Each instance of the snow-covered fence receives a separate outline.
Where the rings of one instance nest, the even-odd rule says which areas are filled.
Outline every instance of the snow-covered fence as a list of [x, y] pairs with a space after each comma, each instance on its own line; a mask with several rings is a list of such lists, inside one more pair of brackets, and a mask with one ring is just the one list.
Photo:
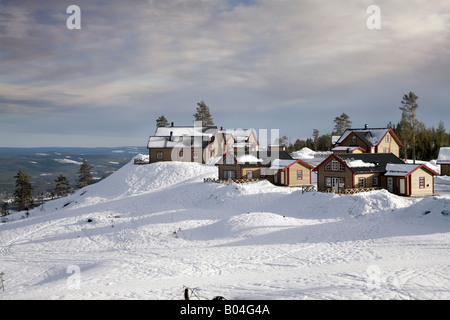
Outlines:
[[230, 184], [245, 184], [252, 183], [260, 181], [260, 179], [239, 179], [223, 180], [212, 178], [204, 178], [204, 182], [211, 182], [225, 184], [229, 185]]
[[321, 192], [327, 193], [346, 194], [344, 195], [350, 194], [354, 194], [364, 192], [368, 192], [377, 190], [381, 190], [383, 188], [375, 187], [371, 187], [369, 188], [355, 188], [337, 189], [338, 190], [331, 188], [318, 188], [318, 191]]

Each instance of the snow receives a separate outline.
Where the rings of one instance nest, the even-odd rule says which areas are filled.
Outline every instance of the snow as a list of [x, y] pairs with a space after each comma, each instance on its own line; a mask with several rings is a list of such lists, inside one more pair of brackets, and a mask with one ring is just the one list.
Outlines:
[[131, 161], [112, 175], [67, 197], [52, 201], [30, 211], [28, 218], [23, 211], [10, 216], [0, 226], [0, 272], [4, 272], [5, 291], [0, 293], [0, 299], [183, 299], [183, 287], [195, 288], [198, 298], [207, 299], [219, 295], [229, 299], [433, 299], [445, 300], [450, 298], [450, 180], [440, 176], [441, 195], [423, 198], [398, 197], [384, 190], [345, 196], [315, 192], [302, 193], [301, 189], [275, 186], [266, 181], [243, 185], [226, 185], [215, 183], [204, 183], [203, 178], [217, 178], [217, 167], [195, 163], [165, 162], [134, 166]]
[[55, 159], [53, 160], [62, 164], [73, 164], [80, 165], [83, 163], [78, 161], [77, 161], [64, 158], [65, 159]]
[[389, 163], [386, 167], [386, 171], [385, 175], [388, 176], [405, 176], [407, 175], [422, 165], [420, 164], [393, 164]]
[[347, 165], [351, 168], [364, 167], [374, 167], [377, 166], [373, 163], [368, 163], [361, 160], [346, 160]]
[[271, 166], [269, 169], [274, 170], [282, 170], [299, 160], [288, 160], [280, 159], [276, 159], [272, 161]]
[[237, 162], [242, 164], [245, 163], [255, 163], [262, 162], [263, 160], [256, 157], [256, 156], [250, 154], [246, 154], [237, 157]]
[[437, 159], [437, 163], [440, 164], [450, 164], [450, 147], [444, 147], [440, 148], [439, 154]]

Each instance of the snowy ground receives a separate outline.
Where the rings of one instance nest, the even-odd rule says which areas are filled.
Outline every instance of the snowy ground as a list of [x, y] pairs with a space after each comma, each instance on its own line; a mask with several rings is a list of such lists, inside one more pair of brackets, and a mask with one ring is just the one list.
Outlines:
[[184, 286], [195, 290], [192, 298], [209, 299], [218, 295], [233, 299], [450, 299], [450, 178], [438, 177], [437, 196], [413, 199], [396, 196], [384, 191], [344, 196], [311, 192], [303, 194], [300, 189], [276, 187], [266, 181], [242, 186], [202, 182], [204, 177], [217, 177], [217, 168], [189, 163], [160, 163], [136, 166], [131, 162], [112, 175], [66, 198], [56, 200], [30, 211], [28, 218], [23, 211], [8, 217], [8, 221], [0, 224], [0, 272], [4, 272], [4, 292], [0, 291], [0, 299], [183, 299]]

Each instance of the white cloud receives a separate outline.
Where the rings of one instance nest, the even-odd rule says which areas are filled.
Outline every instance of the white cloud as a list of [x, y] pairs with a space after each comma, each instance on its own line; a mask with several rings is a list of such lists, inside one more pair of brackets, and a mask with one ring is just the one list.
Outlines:
[[367, 8], [372, 1], [275, 1], [261, 0], [236, 2], [196, 0], [151, 0], [147, 1], [113, 2], [78, 1], [82, 14], [82, 30], [68, 30], [65, 26], [67, 3], [23, 1], [20, 6], [15, 4], [2, 5], [3, 20], [0, 24], [2, 47], [1, 105], [0, 112], [27, 114], [70, 113], [75, 110], [105, 109], [105, 122], [111, 116], [106, 110], [136, 114], [146, 110], [151, 118], [176, 105], [177, 112], [190, 117], [197, 102], [208, 97], [216, 105], [241, 112], [244, 106], [262, 111], [290, 106], [317, 104], [317, 108], [329, 104], [327, 100], [335, 94], [336, 106], [350, 103], [355, 90], [390, 89], [399, 82], [410, 83], [416, 77], [420, 77], [422, 85], [431, 82], [440, 83], [448, 81], [449, 51], [449, 12], [446, 1], [378, 1], [381, 11], [381, 30], [368, 30], [366, 26]]

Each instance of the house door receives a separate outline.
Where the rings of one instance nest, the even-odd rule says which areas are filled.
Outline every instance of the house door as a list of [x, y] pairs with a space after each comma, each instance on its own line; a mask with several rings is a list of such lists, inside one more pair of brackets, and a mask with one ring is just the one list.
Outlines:
[[399, 193], [401, 194], [405, 194], [405, 179], [401, 179], [403, 178], [399, 179]]
[[334, 178], [333, 176], [332, 181], [332, 188], [333, 192], [337, 192], [339, 188], [339, 178]]
[[253, 178], [253, 171], [248, 171], [247, 174], [247, 178], [248, 180], [252, 180]]
[[280, 181], [281, 179], [280, 184], [283, 185], [285, 184], [285, 176], [284, 172], [281, 172], [280, 177]]
[[387, 180], [387, 187], [389, 192], [393, 193], [393, 179], [392, 177], [388, 177]]

